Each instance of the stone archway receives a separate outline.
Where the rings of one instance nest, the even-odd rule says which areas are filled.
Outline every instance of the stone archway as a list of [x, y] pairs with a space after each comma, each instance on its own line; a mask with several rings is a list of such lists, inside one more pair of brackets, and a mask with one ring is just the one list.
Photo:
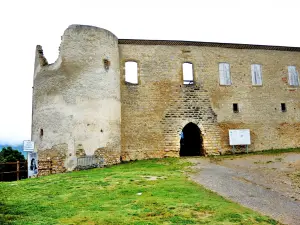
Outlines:
[[200, 129], [195, 123], [189, 122], [182, 130], [180, 142], [180, 156], [202, 156], [204, 155], [203, 142], [202, 134]]

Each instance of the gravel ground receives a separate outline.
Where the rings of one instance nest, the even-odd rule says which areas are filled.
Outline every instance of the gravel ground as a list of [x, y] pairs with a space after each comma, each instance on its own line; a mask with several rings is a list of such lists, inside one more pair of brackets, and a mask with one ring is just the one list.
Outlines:
[[300, 168], [300, 153], [285, 153], [278, 155], [270, 155], [266, 156], [254, 155], [238, 157], [209, 159], [211, 158], [190, 158], [189, 160], [195, 164], [196, 173], [192, 174], [191, 178], [195, 181], [225, 197], [240, 204], [269, 216], [285, 224], [291, 224], [300, 225], [300, 178], [299, 174]]

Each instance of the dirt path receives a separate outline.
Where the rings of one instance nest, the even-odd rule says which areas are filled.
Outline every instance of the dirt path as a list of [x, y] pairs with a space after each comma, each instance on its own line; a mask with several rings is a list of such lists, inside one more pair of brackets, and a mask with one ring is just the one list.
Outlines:
[[210, 158], [193, 158], [188, 159], [195, 164], [196, 173], [190, 176], [192, 179], [209, 189], [218, 193], [223, 196], [250, 208], [267, 215], [285, 224], [300, 224], [300, 153], [285, 153], [278, 155], [254, 155], [238, 157], [209, 159]]

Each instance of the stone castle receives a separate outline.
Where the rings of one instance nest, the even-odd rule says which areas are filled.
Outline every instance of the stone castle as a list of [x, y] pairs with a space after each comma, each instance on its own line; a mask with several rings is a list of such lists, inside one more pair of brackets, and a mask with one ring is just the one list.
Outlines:
[[[39, 155], [39, 159], [52, 159], [57, 172], [75, 169], [78, 156], [102, 156], [106, 164], [115, 164], [125, 161], [150, 158], [177, 157], [181, 155], [203, 155], [217, 154], [230, 150], [228, 130], [246, 128], [251, 130], [251, 144], [248, 149], [254, 151], [276, 148], [294, 148], [300, 146], [300, 99], [298, 70], [300, 66], [300, 48], [291, 47], [219, 43], [180, 41], [119, 39], [111, 32], [97, 27], [78, 25], [72, 25], [67, 28], [62, 37], [59, 56], [55, 63], [48, 64], [41, 46], [37, 46], [35, 63], [33, 95], [32, 137]], [[128, 80], [129, 75], [135, 79]]]

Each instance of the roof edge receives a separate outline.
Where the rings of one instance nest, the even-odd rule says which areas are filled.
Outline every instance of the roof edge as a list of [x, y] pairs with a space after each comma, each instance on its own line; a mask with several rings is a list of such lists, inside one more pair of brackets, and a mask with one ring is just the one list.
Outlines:
[[136, 39], [119, 39], [118, 43], [120, 44], [141, 45], [160, 45], [177, 46], [175, 45], [182, 46], [194, 46], [215, 47], [227, 48], [240, 49], [255, 49], [268, 50], [287, 51], [300, 52], [300, 47], [283, 46], [261, 45], [244, 44], [230, 43], [208, 42], [183, 41], [177, 40], [158, 40]]

